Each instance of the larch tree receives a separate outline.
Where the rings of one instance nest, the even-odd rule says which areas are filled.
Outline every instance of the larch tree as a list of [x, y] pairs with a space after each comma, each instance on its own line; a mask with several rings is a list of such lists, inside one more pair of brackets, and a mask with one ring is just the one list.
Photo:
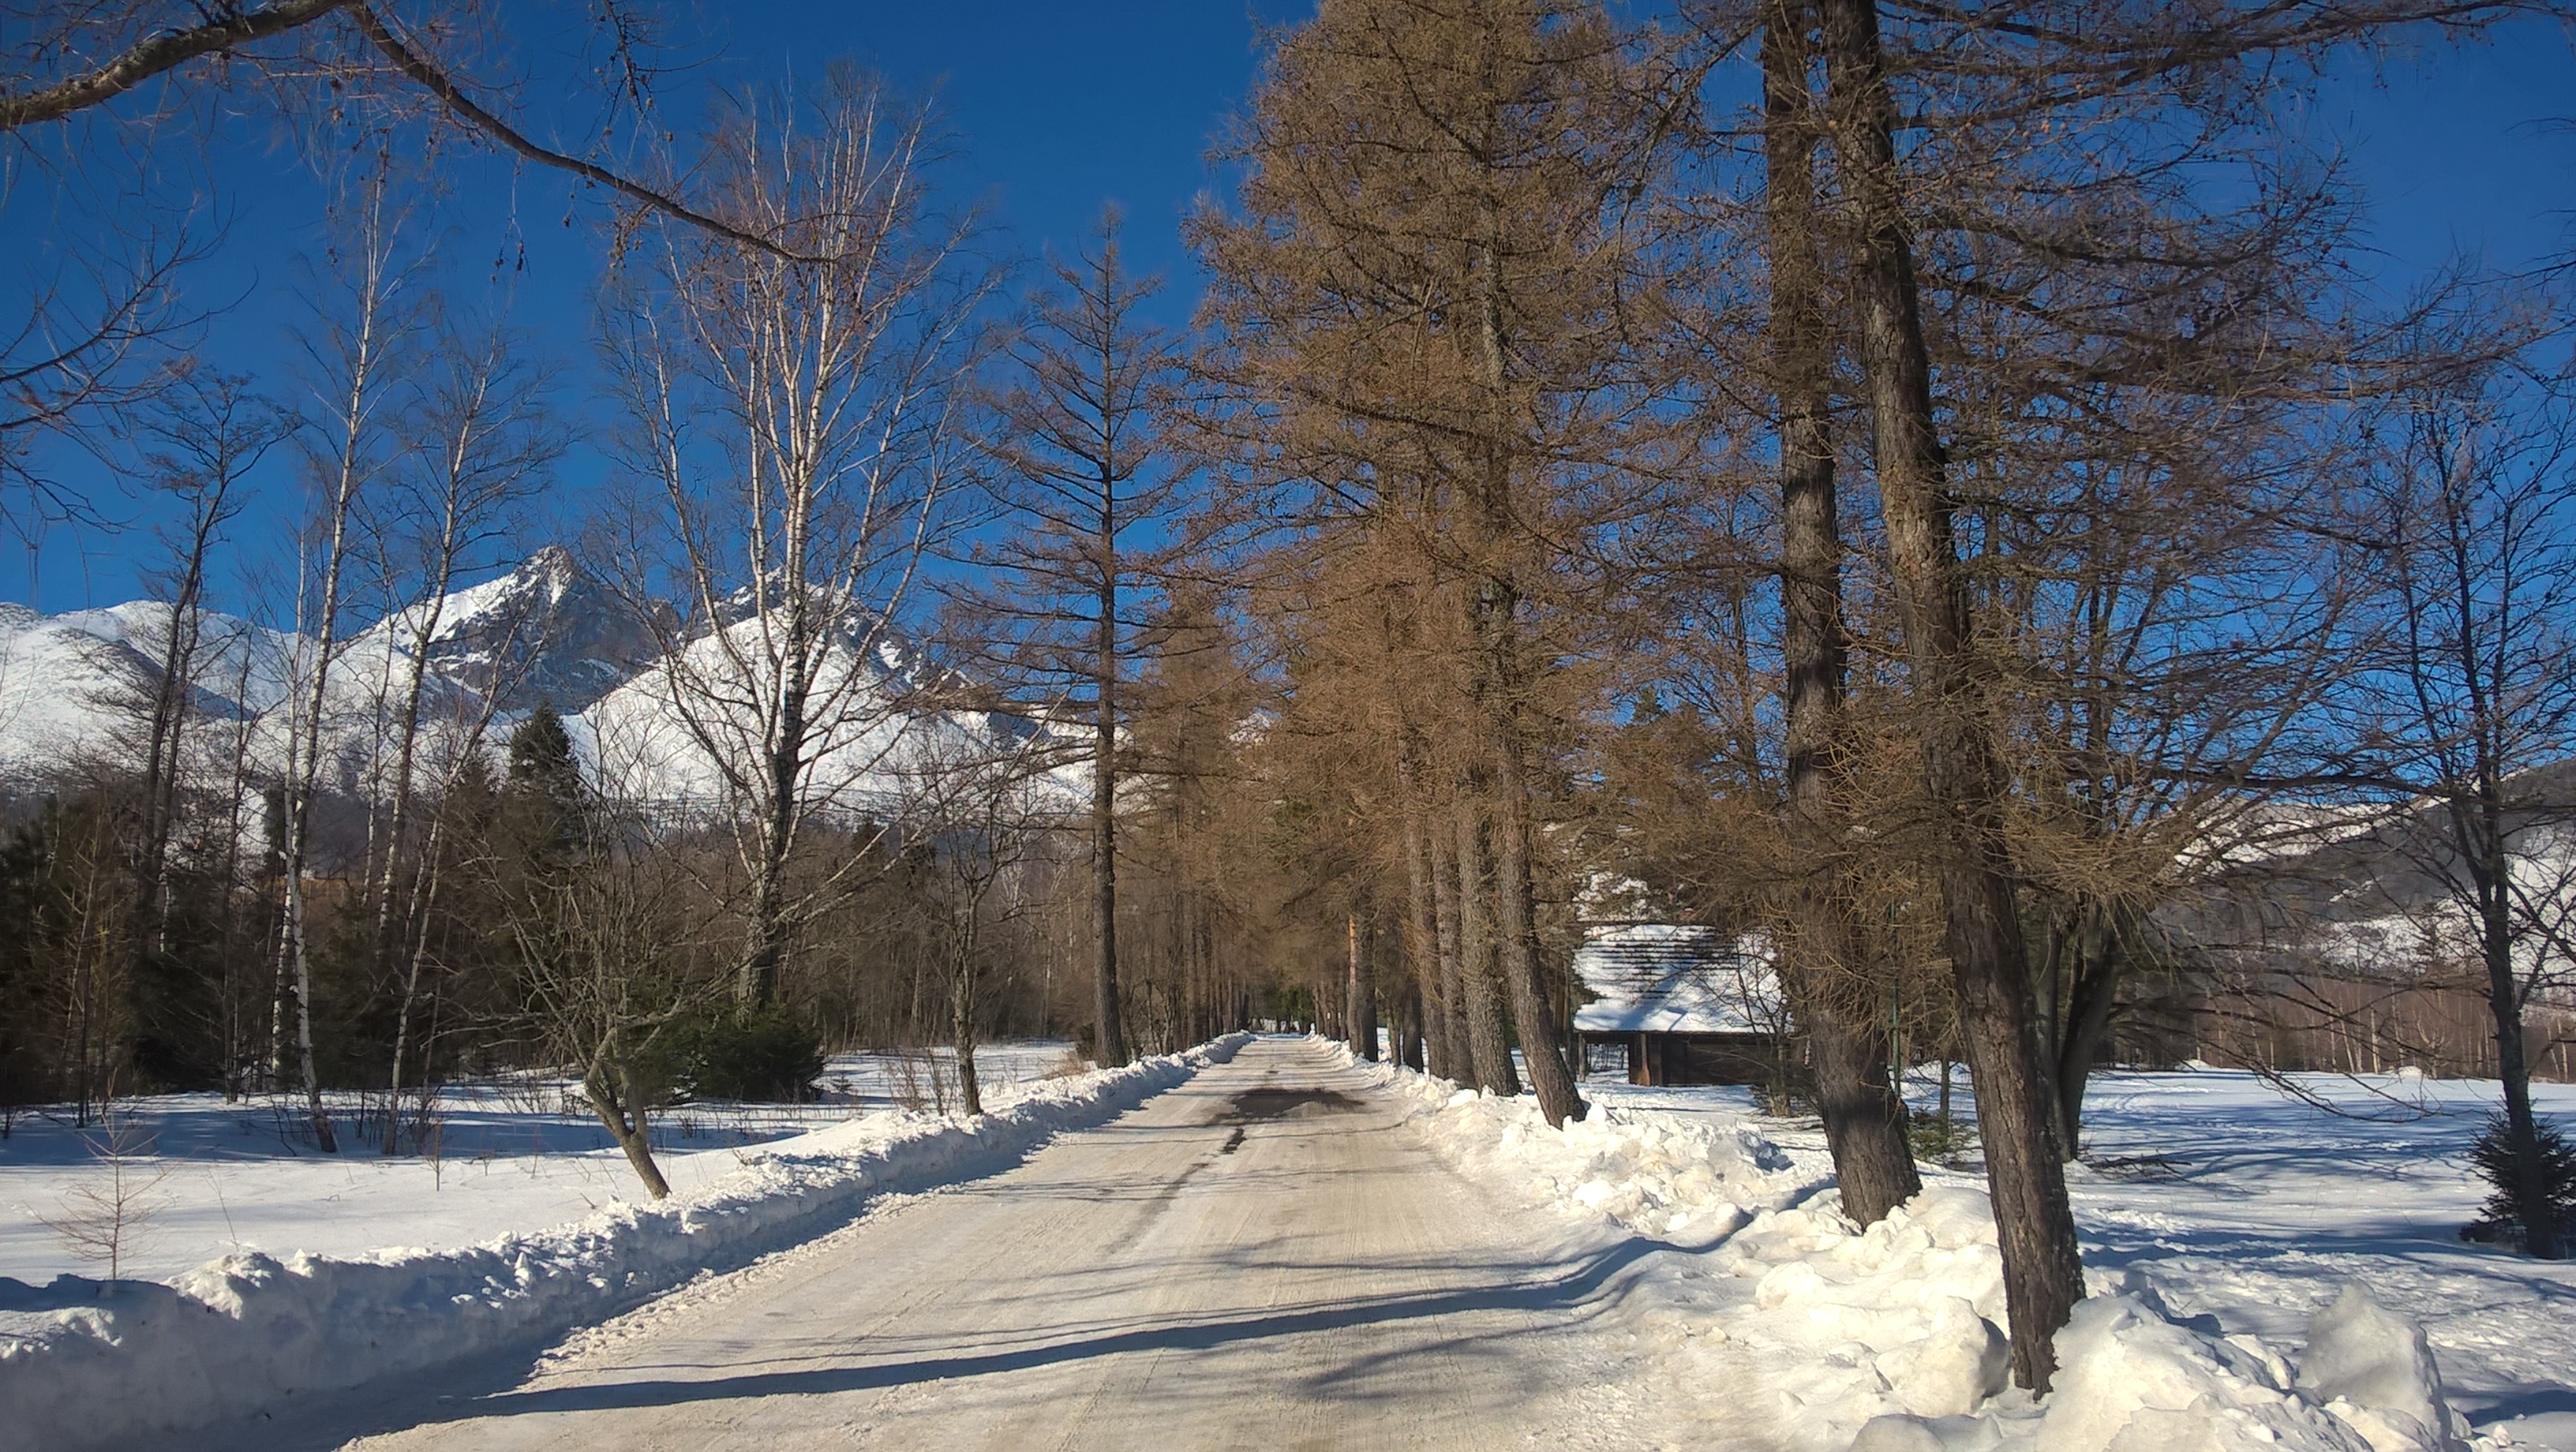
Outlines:
[[[1978, 1090], [2010, 1292], [2017, 1378], [2045, 1387], [2051, 1337], [2082, 1289], [2058, 1158], [2068, 1151], [2060, 1040], [2099, 1042], [2094, 1026], [2039, 1000], [2016, 826], [2028, 822], [2014, 688], [2029, 680], [2006, 622], [2017, 560], [2009, 527], [2032, 503], [2011, 493], [2036, 455], [2051, 486], [2074, 490], [2079, 456], [2116, 468], [2143, 454], [2139, 421], [2172, 420], [2269, 445], [2267, 407], [2317, 382], [2339, 341], [2316, 307], [2341, 220], [2333, 186], [2253, 136], [2279, 88], [2341, 43], [2369, 43], [2404, 22], [2485, 25], [2511, 7], [2293, 4], [2206, 8], [2021, 5], [1969, 12], [1882, 12], [1872, 0], [1823, 0], [1813, 10], [1815, 67], [1771, 66], [1768, 90], [1822, 116], [1828, 255], [1842, 283], [1831, 345], [1853, 359], [1856, 400], [1871, 420], [1872, 526], [1905, 673], [1901, 729], [1923, 767], [1912, 797], [1916, 852], [1940, 891], [1960, 1026]], [[1769, 25], [1750, 5], [1715, 36]], [[2228, 729], [2219, 750], [2260, 744], [2260, 729]], [[2222, 172], [2255, 200], [2232, 209]], [[1773, 12], [1783, 31], [1809, 20]]]
[[[1157, 649], [1141, 663], [1129, 693], [1128, 778], [1141, 802], [1125, 832], [1129, 889], [1122, 897], [1131, 916], [1128, 943], [1159, 941], [1164, 952], [1142, 960], [1132, 951], [1123, 967], [1129, 1006], [1161, 998], [1180, 1030], [1169, 1049], [1200, 1042], [1243, 1020], [1247, 985], [1257, 970], [1241, 951], [1246, 934], [1248, 855], [1230, 850], [1244, 806], [1245, 723], [1255, 716], [1257, 695], [1237, 655], [1238, 640], [1223, 615], [1219, 595], [1204, 582], [1181, 577], [1164, 591], [1151, 627]], [[1132, 931], [1142, 924], [1158, 925], [1159, 934]]]
[[1155, 563], [1186, 481], [1162, 449], [1160, 420], [1174, 365], [1175, 338], [1138, 315], [1160, 289], [1159, 278], [1131, 276], [1124, 266], [1114, 208], [1076, 258], [1051, 262], [1052, 283], [1031, 297], [1028, 317], [1008, 349], [1008, 379], [995, 393], [985, 445], [992, 466], [987, 482], [1003, 534], [972, 552], [988, 582], [958, 592], [968, 632], [983, 641], [977, 653], [1006, 679], [1090, 715], [1089, 746], [1095, 1048], [1104, 1067], [1129, 1060], [1119, 988], [1118, 803], [1123, 690], [1147, 648]]
[[1823, 126], [1808, 80], [1816, 62], [1811, 15], [1797, 0], [1775, 0], [1762, 14], [1764, 210], [1768, 234], [1771, 356], [1778, 420], [1784, 812], [1791, 841], [1805, 868], [1791, 894], [1791, 927], [1781, 943], [1781, 968], [1800, 1032], [1811, 1047], [1816, 1097], [1847, 1213], [1866, 1226], [1921, 1189], [1906, 1132], [1906, 1111], [1887, 1075], [1890, 1048], [1856, 927], [1859, 910], [1842, 861], [1852, 825], [1837, 809], [1833, 778], [1843, 751], [1847, 646], [1842, 583], [1844, 556], [1831, 421], [1838, 331], [1829, 313], [1816, 162]]
[[1449, 850], [1470, 1037], [1498, 1044], [1501, 1024], [1477, 1002], [1480, 964], [1491, 953], [1544, 1114], [1557, 1123], [1582, 1114], [1559, 1018], [1541, 972], [1534, 893], [1534, 686], [1544, 673], [1539, 620], [1581, 556], [1565, 543], [1619, 508], [1614, 495], [1662, 472], [1648, 465], [1668, 428], [1653, 346], [1652, 234], [1628, 225], [1666, 156], [1677, 87], [1629, 35], [1585, 5], [1347, 0], [1284, 36], [1229, 150], [1246, 166], [1236, 216], [1202, 215], [1193, 226], [1216, 285], [1214, 371], [1261, 428], [1256, 471], [1348, 500], [1419, 500], [1424, 570], [1460, 618], [1452, 689], [1459, 704], [1423, 784], [1446, 798], [1424, 824], [1427, 844]]

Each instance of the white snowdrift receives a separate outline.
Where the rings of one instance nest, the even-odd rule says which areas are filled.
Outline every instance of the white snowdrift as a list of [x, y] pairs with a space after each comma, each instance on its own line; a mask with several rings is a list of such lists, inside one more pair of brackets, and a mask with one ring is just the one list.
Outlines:
[[1473, 1177], [1538, 1186], [1546, 1197], [1597, 1213], [1633, 1230], [1705, 1240], [1735, 1229], [1757, 1211], [1786, 1204], [1810, 1187], [1783, 1152], [1756, 1133], [1697, 1120], [1596, 1105], [1586, 1119], [1559, 1130], [1546, 1124], [1531, 1098], [1500, 1099], [1407, 1069], [1358, 1063], [1343, 1046], [1333, 1045], [1362, 1073], [1374, 1069], [1387, 1089], [1419, 1105], [1412, 1119], [1442, 1156]]
[[15, 1444], [71, 1450], [191, 1427], [255, 1410], [291, 1394], [343, 1389], [540, 1340], [614, 1314], [707, 1271], [728, 1269], [832, 1229], [880, 1193], [914, 1191], [1003, 1169], [1058, 1132], [1099, 1124], [1235, 1052], [1249, 1037], [1237, 1034], [1190, 1051], [1041, 1085], [1010, 1107], [968, 1122], [903, 1111], [885, 1111], [743, 1153], [746, 1167], [706, 1188], [651, 1205], [623, 1205], [571, 1225], [442, 1254], [395, 1250], [352, 1260], [232, 1255], [165, 1283], [59, 1277], [43, 1288], [0, 1277], [0, 1420]]
[[2058, 1339], [2055, 1391], [2040, 1402], [2010, 1387], [2002, 1265], [1988, 1196], [1964, 1185], [1934, 1186], [1865, 1231], [1855, 1231], [1833, 1195], [1804, 1180], [1784, 1153], [1747, 1127], [1596, 1104], [1587, 1120], [1552, 1129], [1529, 1098], [1501, 1100], [1405, 1069], [1357, 1065], [1421, 1107], [1414, 1120], [1442, 1156], [1464, 1170], [1692, 1249], [1707, 1248], [1714, 1285], [1668, 1289], [1698, 1324], [1663, 1341], [1672, 1357], [1712, 1362], [1677, 1374], [1740, 1384], [1747, 1360], [1761, 1371], [1773, 1436], [1788, 1448], [1861, 1452], [2452, 1452], [2462, 1445], [2423, 1331], [2352, 1288], [2313, 1321], [2299, 1362], [2250, 1335], [2223, 1336], [2171, 1314], [2148, 1276], [2098, 1277]]

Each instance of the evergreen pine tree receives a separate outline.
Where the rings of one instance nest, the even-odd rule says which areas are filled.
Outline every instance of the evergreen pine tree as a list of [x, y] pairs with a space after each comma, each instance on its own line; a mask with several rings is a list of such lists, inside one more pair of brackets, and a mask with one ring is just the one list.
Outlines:
[[570, 850], [577, 840], [582, 820], [584, 789], [580, 765], [562, 719], [549, 703], [541, 702], [511, 734], [507, 746], [508, 767], [504, 792], [531, 848], [559, 853]]

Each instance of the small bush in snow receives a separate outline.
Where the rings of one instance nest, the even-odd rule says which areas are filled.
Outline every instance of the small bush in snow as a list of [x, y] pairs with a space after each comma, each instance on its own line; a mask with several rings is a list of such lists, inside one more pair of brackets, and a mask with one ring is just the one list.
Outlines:
[[[2492, 1113], [2468, 1151], [2471, 1163], [2493, 1189], [2479, 1222], [2463, 1233], [2473, 1240], [2519, 1240], [2528, 1221], [2508, 1120], [2502, 1112]], [[2576, 1238], [2576, 1142], [2556, 1125], [2544, 1119], [2537, 1124], [2550, 1224], [2555, 1225], [2561, 1252]]]
[[671, 1041], [667, 1059], [669, 1082], [684, 1098], [801, 1103], [817, 1097], [816, 1085], [826, 1064], [819, 1036], [811, 1027], [783, 1012], [746, 1015], [727, 1012], [683, 1025]]
[[1951, 1118], [1938, 1114], [1916, 1111], [1909, 1114], [1906, 1128], [1910, 1150], [1919, 1159], [1946, 1165], [1955, 1165], [1976, 1149], [1978, 1137], [1974, 1121], [1964, 1118]]
[[82, 1136], [96, 1168], [94, 1178], [75, 1187], [54, 1215], [38, 1215], [75, 1256], [105, 1265], [110, 1282], [121, 1278], [125, 1262], [141, 1251], [152, 1232], [152, 1222], [168, 1199], [158, 1191], [172, 1171], [156, 1157], [153, 1139], [132, 1114], [109, 1098], [98, 1128]]

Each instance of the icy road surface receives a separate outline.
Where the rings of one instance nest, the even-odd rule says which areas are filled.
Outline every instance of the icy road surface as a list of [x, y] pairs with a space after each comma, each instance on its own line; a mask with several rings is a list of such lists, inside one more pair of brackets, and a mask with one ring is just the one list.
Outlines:
[[[1647, 1405], [1658, 1379], [1637, 1373], [1624, 1291], [1659, 1245], [1501, 1204], [1428, 1156], [1393, 1102], [1305, 1041], [1268, 1039], [1102, 1128], [1065, 1137], [1008, 1174], [903, 1202], [797, 1253], [679, 1295], [575, 1339], [520, 1384], [427, 1406], [373, 1408], [376, 1452], [480, 1449], [1125, 1448], [1648, 1446], [1697, 1419]], [[294, 1445], [273, 1426], [256, 1445]], [[1717, 1430], [1700, 1422], [1688, 1434], [1700, 1446]]]

